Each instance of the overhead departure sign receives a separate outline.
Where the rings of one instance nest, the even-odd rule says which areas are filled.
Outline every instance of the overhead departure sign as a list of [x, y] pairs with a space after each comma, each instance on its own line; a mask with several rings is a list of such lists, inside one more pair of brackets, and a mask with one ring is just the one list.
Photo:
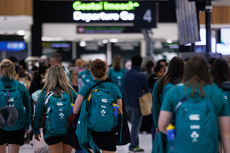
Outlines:
[[95, 21], [120, 21], [118, 20], [127, 21], [134, 21], [135, 17], [135, 14], [134, 13], [130, 13], [127, 11], [123, 11], [119, 13], [107, 13], [103, 12], [95, 13], [84, 13], [80, 11], [75, 11], [73, 15], [73, 19], [76, 21], [84, 21], [88, 23], [88, 22]]
[[93, 23], [103, 22], [104, 23], [115, 23], [113, 22], [120, 23], [134, 23], [135, 26], [140, 26], [144, 28], [151, 28], [156, 26], [156, 4], [153, 2], [140, 2], [136, 1], [118, 2], [113, 2], [103, 1], [97, 2], [75, 1], [72, 6], [74, 11], [73, 12], [73, 20], [78, 22]]
[[98, 10], [96, 11], [109, 10], [136, 10], [134, 9], [140, 6], [140, 4], [139, 2], [135, 2], [131, 1], [127, 2], [123, 3], [125, 2], [120, 3], [114, 2], [100, 1], [102, 2], [93, 2], [85, 3], [81, 1], [77, 1], [73, 3], [73, 6], [74, 10], [81, 11], [81, 10], [84, 11], [93, 11], [94, 9], [94, 11]]
[[86, 1], [79, 0], [75, 1], [34, 1], [34, 17], [37, 22], [46, 23], [60, 23], [58, 22], [65, 23], [80, 23], [87, 24], [96, 23], [103, 24], [103, 26], [114, 26], [113, 22], [114, 23], [119, 24], [123, 24], [132, 25], [138, 29], [147, 28], [151, 28], [156, 27], [156, 2], [150, 1], [124, 1], [126, 0], [120, 1]]

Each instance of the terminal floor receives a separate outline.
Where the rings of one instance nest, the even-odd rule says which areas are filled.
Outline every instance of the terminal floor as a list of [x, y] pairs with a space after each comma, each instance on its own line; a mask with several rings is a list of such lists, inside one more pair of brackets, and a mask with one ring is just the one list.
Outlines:
[[[146, 151], [143, 153], [151, 153], [152, 147], [152, 143], [151, 134], [139, 134], [140, 142], [140, 147], [144, 149]], [[29, 145], [31, 144], [27, 144], [23, 145], [20, 149], [20, 153], [34, 153], [34, 152], [31, 146]], [[124, 145], [126, 146], [117, 146], [117, 150], [116, 153], [128, 153], [128, 145]]]

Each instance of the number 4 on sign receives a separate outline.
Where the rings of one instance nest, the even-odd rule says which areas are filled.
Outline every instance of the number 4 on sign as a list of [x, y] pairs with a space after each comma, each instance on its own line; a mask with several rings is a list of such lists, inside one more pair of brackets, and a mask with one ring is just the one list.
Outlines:
[[148, 11], [147, 9], [143, 17], [143, 20], [145, 20], [150, 23], [151, 23], [152, 20], [151, 11], [149, 8]]

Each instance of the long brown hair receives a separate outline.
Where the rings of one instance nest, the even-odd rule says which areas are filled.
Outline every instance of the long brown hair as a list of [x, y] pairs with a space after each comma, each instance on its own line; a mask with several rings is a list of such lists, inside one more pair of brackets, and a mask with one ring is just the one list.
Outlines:
[[186, 64], [183, 78], [183, 82], [186, 86], [186, 88], [191, 87], [192, 87], [192, 91], [191, 96], [194, 96], [195, 91], [198, 84], [199, 89], [201, 93], [201, 96], [204, 97], [205, 95], [203, 88], [203, 86], [210, 84], [212, 84], [212, 81], [211, 76], [208, 70], [208, 66], [206, 62], [203, 57], [199, 56], [193, 56], [195, 57], [191, 57]]
[[160, 79], [157, 90], [157, 93], [163, 93], [163, 89], [164, 87], [167, 83], [171, 83], [175, 84], [180, 82], [182, 78], [184, 70], [184, 63], [182, 59], [178, 57], [173, 57], [169, 64], [168, 70], [166, 74]]
[[218, 85], [216, 86], [221, 87], [221, 84], [225, 81], [230, 81], [230, 69], [227, 62], [223, 59], [219, 58], [217, 59], [216, 59], [214, 63], [212, 65], [211, 71], [210, 71], [213, 78], [213, 81]]
[[116, 55], [113, 60], [113, 67], [115, 71], [120, 71], [121, 67], [121, 56], [120, 55]]

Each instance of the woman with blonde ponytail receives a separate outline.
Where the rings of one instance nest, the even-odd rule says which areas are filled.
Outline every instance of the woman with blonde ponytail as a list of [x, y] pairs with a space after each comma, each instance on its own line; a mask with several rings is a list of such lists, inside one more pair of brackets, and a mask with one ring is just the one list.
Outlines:
[[[50, 67], [47, 75], [45, 79], [45, 83], [40, 96], [39, 95], [38, 101], [36, 105], [35, 112], [34, 126], [33, 131], [34, 129], [35, 139], [40, 140], [40, 130], [43, 117], [46, 117], [43, 123], [43, 127], [44, 139], [46, 143], [47, 143], [49, 147], [50, 153], [71, 153], [72, 148], [67, 142], [65, 137], [66, 135], [66, 126], [68, 117], [71, 115], [72, 111], [71, 107], [71, 103], [74, 103], [77, 97], [77, 95], [74, 90], [70, 84], [62, 66], [56, 65]], [[64, 132], [61, 130], [64, 129]]]
[[[0, 85], [0, 110], [1, 114], [4, 118], [0, 118], [0, 153], [6, 153], [6, 146], [8, 146], [8, 152], [11, 153], [19, 153], [20, 145], [21, 147], [24, 143], [24, 137], [25, 133], [29, 128], [29, 126], [31, 122], [31, 105], [29, 92], [25, 86], [14, 79], [16, 73], [15, 70], [15, 65], [10, 60], [6, 59], [5, 59], [1, 62], [0, 67], [1, 72]], [[4, 109], [9, 113], [4, 114], [3, 108]]]

